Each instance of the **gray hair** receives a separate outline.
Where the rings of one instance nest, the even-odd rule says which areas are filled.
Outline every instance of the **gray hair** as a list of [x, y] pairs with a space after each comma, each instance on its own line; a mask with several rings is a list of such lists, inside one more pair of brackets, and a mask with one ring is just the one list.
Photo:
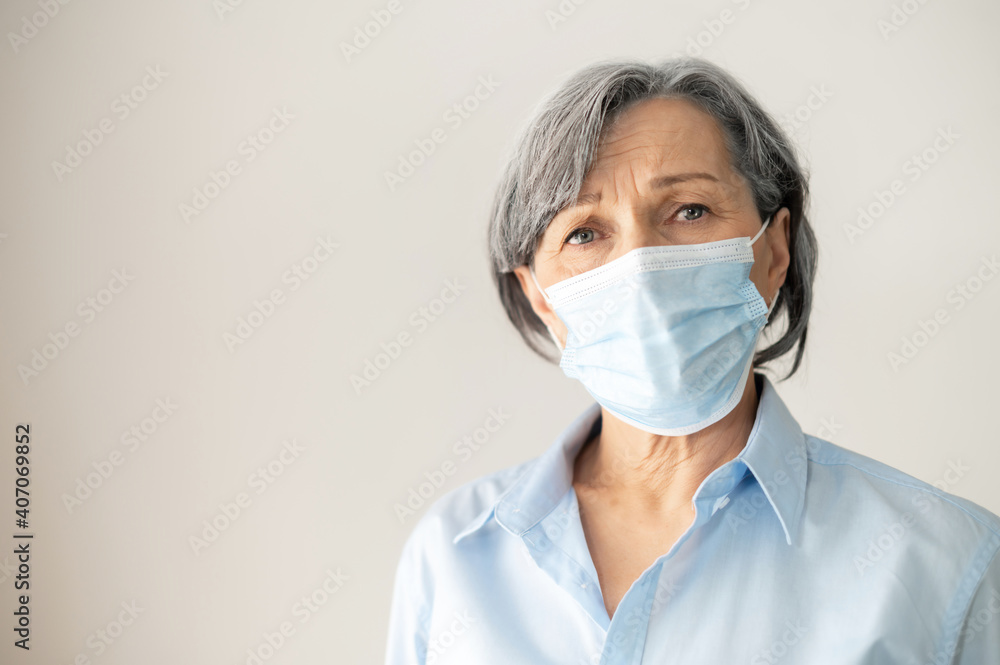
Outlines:
[[707, 60], [684, 57], [651, 64], [635, 60], [604, 60], [573, 74], [540, 108], [524, 130], [503, 173], [492, 206], [488, 235], [493, 278], [506, 313], [529, 347], [548, 361], [558, 362], [551, 352], [556, 348], [540, 318], [534, 313], [513, 271], [516, 266], [532, 264], [539, 239], [556, 213], [576, 200], [603, 131], [634, 103], [653, 98], [682, 98], [691, 101], [714, 118], [721, 127], [734, 170], [747, 180], [761, 220], [787, 206], [790, 212], [790, 264], [771, 319], [776, 319], [783, 310], [789, 319], [784, 335], [754, 356], [755, 367], [795, 350], [793, 365], [785, 378], [798, 370], [804, 350], [818, 251], [816, 239], [807, 217], [808, 181], [786, 134], [734, 76]]

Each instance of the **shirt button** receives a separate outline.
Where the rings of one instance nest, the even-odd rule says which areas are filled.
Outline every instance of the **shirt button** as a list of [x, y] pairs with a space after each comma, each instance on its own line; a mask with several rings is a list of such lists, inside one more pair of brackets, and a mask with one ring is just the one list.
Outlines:
[[713, 509], [713, 513], [717, 511], [721, 508], [728, 504], [730, 500], [728, 495], [723, 497], [717, 500]]

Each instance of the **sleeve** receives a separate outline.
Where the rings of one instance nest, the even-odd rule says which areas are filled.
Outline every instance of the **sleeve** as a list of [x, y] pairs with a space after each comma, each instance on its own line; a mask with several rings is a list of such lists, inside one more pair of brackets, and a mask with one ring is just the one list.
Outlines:
[[984, 665], [990, 663], [1000, 663], [1000, 554], [996, 550], [974, 593], [970, 606], [960, 630], [956, 652], [951, 665]]
[[425, 553], [421, 545], [416, 528], [404, 545], [396, 570], [389, 619], [385, 665], [426, 665], [430, 613], [433, 601], [433, 590]]

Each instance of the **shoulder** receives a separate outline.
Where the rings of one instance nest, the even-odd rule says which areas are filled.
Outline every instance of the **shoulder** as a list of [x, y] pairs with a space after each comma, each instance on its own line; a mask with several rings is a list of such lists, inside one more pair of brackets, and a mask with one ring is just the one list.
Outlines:
[[448, 491], [433, 501], [422, 516], [417, 521], [407, 541], [407, 547], [418, 549], [427, 555], [452, 546], [454, 538], [476, 522], [484, 522], [490, 517], [493, 506], [508, 489], [534, 464], [537, 458], [533, 458], [469, 481]]
[[983, 506], [949, 492], [971, 468], [960, 459], [949, 459], [932, 485], [883, 462], [816, 437], [805, 435], [808, 464], [808, 476], [805, 502], [806, 522], [815, 525], [835, 525], [845, 546], [856, 551], [852, 558], [861, 571], [877, 560], [920, 561], [918, 569], [930, 575], [929, 566], [947, 564], [965, 572], [961, 575], [968, 583], [980, 577], [991, 559], [1000, 551], [1000, 517]]
[[[932, 485], [889, 465], [817, 437], [805, 435], [808, 464], [805, 520], [812, 532], [811, 541], [824, 551], [833, 551], [838, 565], [845, 562], [854, 574], [853, 579], [864, 584], [871, 598], [898, 588], [900, 597], [917, 610], [921, 620], [940, 622], [941, 632], [952, 645], [961, 637], [977, 636], [963, 647], [971, 654], [990, 652], [992, 658], [1000, 648], [1000, 632], [994, 632], [994, 644], [987, 647], [976, 620], [985, 606], [993, 613], [1000, 582], [1000, 517], [983, 506], [950, 492], [972, 468], [958, 457], [945, 462]], [[966, 662], [988, 662], [972, 654]]]
[[815, 474], [836, 477], [842, 482], [849, 483], [852, 489], [863, 493], [871, 500], [877, 500], [904, 511], [915, 507], [919, 509], [923, 501], [930, 501], [942, 505], [945, 511], [968, 518], [983, 528], [1000, 536], [1000, 517], [977, 503], [948, 492], [972, 469], [962, 459], [952, 459], [947, 462], [933, 485], [892, 466], [865, 455], [811, 435], [804, 435], [807, 454], [811, 469]]

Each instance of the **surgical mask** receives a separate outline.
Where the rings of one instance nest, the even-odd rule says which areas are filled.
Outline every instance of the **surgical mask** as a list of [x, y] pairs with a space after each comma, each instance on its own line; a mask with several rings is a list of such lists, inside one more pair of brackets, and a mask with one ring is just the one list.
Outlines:
[[[567, 376], [578, 379], [597, 402], [624, 422], [651, 433], [674, 436], [691, 434], [716, 422], [732, 411], [742, 398], [758, 339], [778, 298], [776, 293], [769, 308], [748, 275], [754, 261], [752, 246], [770, 223], [770, 215], [753, 238], [745, 237], [700, 244], [641, 247], [599, 267], [541, 289], [531, 268], [532, 277], [545, 299], [566, 326], [569, 335], [559, 364]], [[561, 347], [551, 328], [552, 339]]]

